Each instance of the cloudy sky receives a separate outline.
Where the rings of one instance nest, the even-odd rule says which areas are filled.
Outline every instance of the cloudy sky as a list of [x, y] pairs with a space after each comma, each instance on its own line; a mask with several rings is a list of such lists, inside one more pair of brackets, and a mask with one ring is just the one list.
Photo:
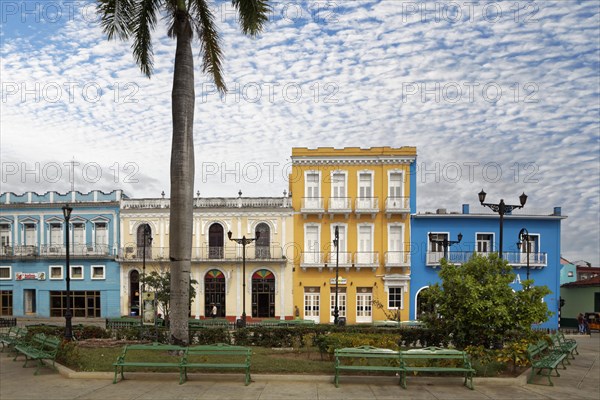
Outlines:
[[[267, 30], [256, 40], [241, 36], [230, 1], [214, 0], [213, 10], [221, 30], [228, 94], [222, 99], [196, 63], [196, 108], [195, 112], [196, 188], [204, 196], [238, 196], [281, 195], [286, 188], [292, 147], [417, 146], [418, 155], [418, 211], [439, 209], [458, 210], [463, 202], [478, 210], [477, 193], [484, 187], [490, 201], [516, 204], [522, 191], [530, 195], [526, 208], [548, 214], [558, 205], [568, 217], [562, 225], [562, 256], [599, 263], [600, 133], [599, 65], [600, 5], [597, 1], [419, 2], [395, 0], [367, 1], [295, 1], [274, 3]], [[163, 190], [168, 197], [171, 124], [170, 103], [174, 42], [167, 37], [163, 20], [154, 32], [155, 74], [150, 80], [141, 75], [131, 54], [130, 43], [108, 42], [100, 29], [93, 1], [12, 1], [1, 1], [1, 191], [67, 191], [73, 186], [78, 191], [123, 189], [130, 197], [159, 197]]]

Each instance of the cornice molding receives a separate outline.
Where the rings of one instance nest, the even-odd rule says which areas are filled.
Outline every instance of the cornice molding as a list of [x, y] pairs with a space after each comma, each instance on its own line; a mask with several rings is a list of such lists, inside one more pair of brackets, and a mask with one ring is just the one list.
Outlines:
[[403, 156], [399, 157], [387, 156], [369, 156], [361, 157], [347, 156], [314, 157], [298, 156], [296, 157], [292, 157], [292, 165], [321, 165], [325, 166], [348, 165], [387, 165], [410, 164], [416, 161], [416, 156]]

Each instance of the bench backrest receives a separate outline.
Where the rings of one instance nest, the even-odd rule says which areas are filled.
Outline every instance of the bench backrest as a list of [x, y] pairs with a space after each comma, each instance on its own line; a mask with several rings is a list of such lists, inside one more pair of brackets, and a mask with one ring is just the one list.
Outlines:
[[470, 366], [470, 359], [468, 353], [454, 349], [447, 349], [436, 347], [427, 347], [429, 348], [413, 349], [400, 352], [400, 357], [403, 364], [406, 364], [410, 360], [459, 360], [463, 365]]
[[335, 349], [333, 354], [337, 357], [369, 358], [397, 358], [400, 352], [389, 349], [380, 348], [369, 346], [359, 346], [361, 347]]
[[187, 354], [190, 355], [239, 355], [248, 356], [251, 354], [251, 350], [247, 347], [230, 345], [222, 343], [210, 345], [202, 345], [192, 346], [187, 348]]

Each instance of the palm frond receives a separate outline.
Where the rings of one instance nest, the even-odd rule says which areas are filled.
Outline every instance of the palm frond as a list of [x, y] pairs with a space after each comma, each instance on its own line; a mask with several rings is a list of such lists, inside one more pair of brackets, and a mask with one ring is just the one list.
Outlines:
[[268, 20], [268, 15], [271, 10], [268, 0], [232, 0], [232, 4], [238, 11], [240, 19], [240, 25], [243, 33], [253, 37], [257, 36], [263, 29], [265, 24]]
[[103, 32], [107, 34], [108, 39], [111, 40], [117, 37], [122, 40], [127, 40], [131, 34], [132, 24], [132, 16], [135, 6], [134, 0], [99, 0], [96, 6], [96, 10], [101, 17], [101, 25]]
[[148, 77], [152, 76], [153, 68], [153, 48], [151, 38], [151, 34], [154, 29], [157, 20], [156, 15], [161, 5], [162, 0], [138, 0], [133, 14], [137, 17], [133, 19], [132, 27], [132, 31], [134, 39], [132, 46], [134, 57], [142, 72]]
[[194, 2], [191, 10], [193, 17], [193, 23], [201, 45], [202, 64], [203, 72], [208, 73], [212, 76], [215, 84], [220, 93], [225, 93], [226, 89], [222, 72], [222, 51], [220, 47], [220, 38], [214, 22], [214, 17], [205, 0], [191, 0]]

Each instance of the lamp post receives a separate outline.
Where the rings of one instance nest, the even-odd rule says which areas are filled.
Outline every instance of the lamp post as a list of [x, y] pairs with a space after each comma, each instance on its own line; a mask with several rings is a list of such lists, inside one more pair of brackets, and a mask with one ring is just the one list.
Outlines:
[[140, 299], [139, 303], [140, 305], [139, 309], [140, 319], [140, 325], [143, 325], [144, 319], [144, 299], [143, 295], [145, 294], [146, 288], [146, 276], [145, 272], [146, 266], [146, 247], [152, 243], [151, 231], [149, 225], [145, 224], [143, 232], [142, 270], [143, 270], [142, 275], [142, 285]]
[[334, 325], [338, 325], [339, 319], [338, 296], [338, 292], [339, 270], [339, 230], [338, 226], [335, 227], [333, 243], [336, 248], [336, 267], [335, 290], [335, 297], [334, 314], [333, 312], [334, 318]]
[[444, 257], [447, 261], [448, 259], [448, 247], [454, 244], [456, 244], [460, 243], [463, 237], [462, 233], [459, 233], [457, 237], [459, 239], [455, 241], [449, 240], [445, 238], [441, 240], [437, 240], [433, 239], [433, 233], [429, 233], [429, 238], [430, 242], [442, 245], [444, 250]]
[[492, 203], [484, 203], [486, 195], [487, 194], [482, 190], [478, 195], [481, 205], [489, 208], [500, 215], [499, 242], [499, 257], [502, 261], [503, 253], [503, 223], [504, 215], [511, 212], [515, 209], [523, 208], [526, 203], [528, 196], [523, 192], [519, 197], [520, 205], [511, 205], [505, 204], [502, 198], [498, 204]]
[[530, 250], [530, 237], [527, 229], [526, 228], [522, 228], [519, 233], [518, 235], [519, 241], [517, 242], [517, 246], [520, 251], [521, 247], [521, 244], [525, 245], [526, 254], [527, 260], [526, 259], [527, 275], [527, 280], [529, 280], [530, 274], [530, 260], [529, 262], [530, 256], [529, 258]]
[[72, 341], [72, 317], [71, 302], [70, 279], [70, 256], [69, 233], [69, 222], [70, 218], [73, 208], [66, 204], [62, 208], [66, 226], [65, 233], [66, 255], [66, 294], [67, 298], [66, 301], [65, 324], [65, 330], [64, 337], [66, 341]]
[[242, 285], [243, 291], [243, 302], [242, 323], [242, 327], [246, 327], [246, 275], [245, 271], [246, 253], [246, 245], [260, 238], [260, 232], [258, 231], [255, 232], [256, 237], [252, 238], [246, 238], [245, 235], [241, 238], [232, 238], [232, 232], [228, 231], [227, 235], [230, 240], [242, 245], [243, 249], [243, 257], [242, 262], [243, 272], [242, 270], [243, 277], [243, 281]]

